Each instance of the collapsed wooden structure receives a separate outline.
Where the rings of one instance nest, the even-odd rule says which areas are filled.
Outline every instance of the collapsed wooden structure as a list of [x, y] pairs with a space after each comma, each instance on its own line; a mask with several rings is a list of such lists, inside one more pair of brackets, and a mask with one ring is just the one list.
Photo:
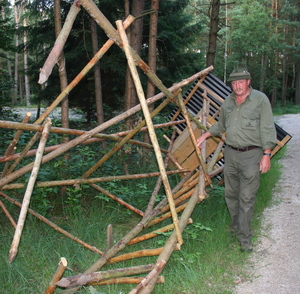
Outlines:
[[[196, 205], [206, 197], [205, 186], [210, 185], [212, 177], [221, 175], [223, 167], [223, 140], [215, 138], [209, 139], [205, 147], [200, 151], [196, 143], [196, 139], [202, 130], [209, 128], [218, 118], [218, 112], [221, 104], [231, 90], [223, 84], [220, 88], [221, 82], [210, 73], [212, 67], [203, 70], [191, 77], [178, 83], [167, 89], [152, 71], [130, 47], [124, 29], [134, 20], [130, 16], [124, 23], [116, 21], [118, 31], [112, 26], [91, 0], [80, 0], [79, 2], [104, 30], [110, 38], [78, 76], [69, 84], [34, 124], [29, 124], [30, 113], [25, 117], [22, 123], [0, 121], [0, 127], [4, 128], [17, 129], [16, 134], [1, 160], [5, 164], [0, 181], [0, 196], [21, 208], [20, 216], [17, 223], [13, 220], [2, 201], [0, 203], [3, 210], [15, 228], [15, 233], [8, 259], [12, 262], [17, 254], [19, 242], [26, 214], [30, 213], [69, 238], [100, 255], [99, 259], [82, 274], [75, 276], [61, 278], [68, 262], [63, 258], [45, 293], [54, 293], [56, 286], [66, 288], [65, 293], [72, 293], [79, 290], [81, 286], [93, 284], [128, 283], [137, 284], [129, 293], [152, 293], [156, 283], [164, 282], [161, 272], [175, 250], [179, 250], [183, 243], [182, 232], [191, 221], [190, 217]], [[108, 196], [141, 217], [140, 221], [114, 245], [105, 252], [84, 242], [29, 208], [30, 198], [34, 186], [79, 185], [85, 182], [98, 191]], [[104, 54], [114, 42], [124, 50], [138, 93], [140, 104], [89, 131], [55, 128], [47, 118], [53, 110], [79, 82], [82, 78]], [[146, 211], [140, 211], [131, 203], [126, 203], [100, 186], [101, 182], [115, 180], [116, 177], [90, 178], [101, 165], [122, 148], [126, 144], [137, 144], [153, 150], [160, 170], [139, 176], [151, 177], [157, 176], [157, 183], [150, 197]], [[63, 154], [79, 144], [93, 144], [102, 140], [116, 140], [116, 145], [79, 178], [61, 181], [43, 182], [36, 182], [36, 176], [40, 167], [45, 163]], [[173, 232], [163, 247], [120, 254], [127, 247], [149, 239], [169, 230]], [[145, 119], [139, 123], [135, 129], [116, 134], [102, 134], [107, 128], [142, 110]], [[158, 256], [155, 263], [109, 271], [101, 270], [107, 265], [144, 256]], [[139, 66], [162, 93], [146, 100], [135, 67]], [[24, 183], [13, 182], [28, 172], [32, 172], [22, 204], [8, 196], [4, 191], [25, 187]], [[175, 125], [172, 138], [166, 138], [170, 141], [168, 150], [162, 149], [158, 143], [155, 128]], [[152, 120], [169, 102], [176, 105], [168, 121], [161, 126], [154, 126]], [[57, 146], [45, 146], [48, 136], [52, 133], [77, 135], [75, 139]], [[20, 154], [14, 154], [13, 151], [23, 130], [36, 132]], [[133, 140], [134, 135], [146, 127], [152, 144], [147, 144]], [[278, 127], [281, 134], [278, 138], [277, 146], [273, 151], [274, 155], [291, 137]], [[159, 224], [166, 219], [170, 219], [170, 225], [155, 230], [151, 233], [143, 234], [144, 230]], [[170, 187], [168, 176], [174, 173], [181, 174], [181, 179], [175, 187]], [[18, 164], [26, 156], [35, 156], [35, 161], [18, 169]], [[156, 195], [162, 185], [167, 196], [156, 205]], [[190, 83], [195, 83], [182, 99], [180, 89]], [[165, 98], [151, 114], [147, 106], [163, 98]], [[32, 145], [40, 138], [39, 150], [31, 150]], [[136, 175], [120, 175], [118, 179], [134, 179]]]

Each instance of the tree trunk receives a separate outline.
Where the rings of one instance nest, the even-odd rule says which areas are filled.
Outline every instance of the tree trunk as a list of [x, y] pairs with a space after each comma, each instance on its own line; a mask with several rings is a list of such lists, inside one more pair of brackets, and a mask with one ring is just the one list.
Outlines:
[[[59, 72], [60, 84], [61, 91], [63, 91], [68, 85], [66, 67], [66, 63], [63, 52], [62, 50], [60, 56], [58, 59], [58, 68]], [[60, 0], [54, 0], [54, 6], [55, 34], [57, 39], [62, 29], [61, 17], [61, 13]], [[61, 105], [61, 120], [63, 128], [69, 128], [69, 106], [68, 95], [62, 100]], [[65, 153], [63, 156], [65, 160], [61, 169], [62, 171], [61, 177], [64, 179], [68, 177], [68, 168], [67, 163], [69, 159], [69, 153]], [[62, 138], [62, 143], [65, 143], [69, 141], [69, 137], [65, 134]], [[60, 190], [61, 195], [64, 195], [66, 192], [66, 186], [62, 186]]]
[[[142, 42], [143, 24], [143, 17], [137, 18], [128, 30], [129, 31], [128, 36], [132, 48], [136, 51], [138, 55], [140, 55]], [[125, 102], [124, 107], [125, 111], [135, 106], [138, 102], [137, 94], [135, 88], [131, 75], [129, 67], [127, 67], [126, 79], [125, 92]], [[144, 0], [132, 0], [132, 12], [131, 14], [135, 17], [139, 16], [143, 12], [144, 8], [145, 2]]]
[[[94, 66], [94, 70], [95, 90], [95, 100], [96, 104], [97, 122], [100, 126], [104, 121], [103, 103], [102, 96], [102, 87], [101, 80], [100, 65], [99, 60]], [[90, 21], [91, 25], [91, 34], [92, 44], [93, 56], [94, 54], [95, 56], [98, 51], [98, 46], [97, 27], [96, 22], [91, 17]]]
[[[150, 19], [149, 38], [149, 45], [148, 60], [148, 64], [154, 73], [156, 73], [156, 53], [157, 45], [156, 47], [157, 38], [158, 16], [159, 4], [159, 0], [152, 0], [151, 3], [151, 9], [155, 11], [150, 15]], [[146, 97], [148, 98], [154, 96], [155, 94], [155, 86], [152, 81], [148, 79], [147, 89], [147, 93]], [[150, 139], [148, 133], [145, 133], [144, 140], [144, 142], [150, 143]], [[149, 111], [152, 112], [154, 108], [154, 104], [149, 106]]]
[[[16, 105], [18, 96], [18, 82], [19, 72], [18, 67], [19, 69], [19, 64], [18, 60], [19, 56], [18, 52], [15, 52], [15, 56], [14, 75], [14, 92], [12, 96], [12, 105]], [[20, 17], [20, 12], [19, 8], [15, 2], [14, 7], [14, 17], [16, 29], [18, 29], [19, 25]], [[19, 44], [18, 35], [15, 35], [15, 48], [17, 48]]]
[[284, 107], [286, 104], [287, 85], [288, 76], [287, 71], [286, 60], [287, 56], [285, 55], [283, 59], [282, 57], [282, 90], [281, 105]]
[[[25, 29], [23, 37], [24, 45], [24, 52], [23, 56], [24, 60], [24, 74], [25, 98], [27, 108], [29, 105], [30, 107], [30, 88], [28, 72], [28, 62], [27, 43], [27, 33]], [[26, 29], [27, 25], [27, 21], [26, 17], [24, 17], [23, 21], [23, 25]], [[25, 2], [23, 5], [24, 13], [25, 15], [25, 4], [26, 6]]]
[[211, 7], [210, 22], [209, 43], [207, 53], [206, 64], [207, 66], [214, 65], [217, 45], [217, 34], [219, 29], [218, 26], [219, 22], [219, 18], [220, 0], [211, 0]]

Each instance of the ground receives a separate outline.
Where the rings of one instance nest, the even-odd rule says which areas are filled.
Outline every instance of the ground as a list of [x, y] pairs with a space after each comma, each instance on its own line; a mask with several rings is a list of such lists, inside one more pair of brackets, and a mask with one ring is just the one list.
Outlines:
[[281, 179], [274, 188], [273, 205], [265, 210], [263, 217], [263, 226], [262, 233], [254, 247], [254, 251], [250, 254], [249, 267], [247, 270], [249, 275], [245, 280], [245, 277], [237, 277], [237, 281], [236, 294], [295, 294], [300, 293], [300, 281], [299, 277], [300, 269], [300, 184], [299, 180], [300, 170], [300, 166], [299, 162], [300, 156], [300, 114], [291, 114], [275, 117], [275, 122], [293, 137], [288, 143], [286, 152], [284, 156], [280, 161], [283, 167]]
[[[299, 161], [300, 157], [300, 114], [289, 114], [274, 118], [276, 123], [292, 136], [292, 139], [288, 142], [285, 155], [280, 161], [283, 167], [281, 179], [274, 188], [273, 205], [265, 210], [263, 217], [263, 228], [259, 238], [255, 242], [254, 251], [250, 253], [248, 267], [246, 276], [236, 276], [236, 285], [235, 294], [300, 294], [300, 281], [299, 277], [300, 269], [300, 183], [299, 179], [300, 171], [300, 165]], [[28, 109], [22, 109], [19, 114], [23, 117]]]

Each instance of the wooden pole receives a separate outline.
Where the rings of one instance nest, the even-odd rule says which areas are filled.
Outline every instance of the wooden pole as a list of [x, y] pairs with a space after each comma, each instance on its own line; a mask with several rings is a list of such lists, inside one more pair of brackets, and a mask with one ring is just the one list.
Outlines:
[[[153, 208], [155, 204], [156, 198], [157, 200], [157, 195], [161, 187], [162, 183], [162, 178], [160, 175], [159, 178], [157, 180], [156, 184], [149, 201], [145, 213], [146, 214], [150, 213], [150, 212]], [[176, 134], [176, 130], [174, 130], [172, 136], [168, 149], [169, 153], [172, 149]], [[167, 168], [169, 160], [169, 157], [167, 156], [164, 163], [165, 164], [165, 168]]]
[[[103, 285], [122, 284], [138, 284], [142, 282], [142, 280], [146, 277], [121, 277], [119, 278], [115, 278], [107, 279], [97, 282], [92, 282], [88, 284], [90, 285]], [[157, 282], [158, 283], [164, 283], [165, 281], [165, 280], [164, 276], [159, 276]]]
[[[128, 245], [132, 245], [137, 243], [140, 242], [153, 238], [159, 234], [165, 233], [173, 230], [175, 225], [171, 224], [159, 229], [158, 229], [154, 231], [138, 237], [132, 239], [128, 244]], [[192, 219], [189, 219], [189, 224], [193, 223], [192, 222]]]
[[[79, 0], [80, 3], [95, 20], [99, 26], [103, 29], [106, 34], [110, 39], [114, 40], [117, 45], [123, 50], [124, 48], [123, 46], [124, 44], [118, 32], [112, 25], [99, 9], [95, 3], [91, 0]], [[173, 98], [173, 94], [165, 87], [161, 81], [151, 69], [129, 45], [128, 47], [129, 51], [136, 63], [143, 71], [149, 78], [157, 88], [161, 91], [169, 98]], [[201, 76], [204, 74], [206, 74], [213, 69], [213, 66], [209, 66]]]
[[[117, 256], [111, 259], [110, 259], [108, 264], [112, 264], [128, 260], [136, 258], [146, 257], [153, 256], [158, 256], [161, 252], [163, 249], [163, 247], [159, 248], [151, 249], [145, 249], [137, 251], [124, 254]], [[178, 248], [177, 249], [178, 251]]]
[[45, 62], [43, 66], [40, 70], [39, 80], [38, 83], [40, 84], [44, 84], [48, 79], [52, 72], [52, 70], [61, 55], [64, 46], [71, 31], [72, 27], [77, 15], [80, 11], [80, 5], [77, 0], [75, 0], [71, 6], [71, 7], [64, 22], [64, 24], [58, 35], [53, 47]]
[[122, 40], [129, 67], [135, 84], [136, 89], [140, 102], [147, 124], [151, 141], [154, 147], [154, 149], [162, 179], [165, 189], [171, 210], [176, 233], [177, 233], [178, 243], [182, 245], [183, 241], [182, 236], [178, 226], [178, 218], [173, 201], [171, 190], [163, 161], [158, 142], [153, 126], [153, 124], [143, 91], [143, 89], [139, 79], [138, 74], [130, 49], [127, 37], [123, 26], [121, 21], [117, 21], [116, 24]]
[[[4, 156], [8, 156], [14, 154], [15, 152], [16, 146], [21, 135], [22, 135], [23, 131], [18, 129], [12, 141], [9, 145], [4, 155]], [[23, 124], [28, 122], [31, 116], [31, 114], [32, 113], [28, 112], [27, 113], [23, 120], [22, 121]], [[5, 176], [6, 173], [9, 167], [9, 163], [6, 163], [3, 170], [1, 177]]]
[[15, 229], [16, 229], [16, 225], [17, 227], [16, 223], [13, 218], [10, 214], [8, 210], [6, 208], [2, 201], [0, 199], [0, 206], [7, 217]]
[[[36, 120], [35, 124], [40, 124], [55, 108], [70, 92], [86, 75], [93, 67], [103, 56], [114, 43], [114, 41], [110, 40], [108, 40], [99, 50], [96, 54], [82, 70], [75, 78], [61, 93], [55, 100], [40, 117]], [[124, 22], [124, 27], [129, 27], [132, 22], [134, 21], [134, 17], [130, 15], [129, 15]]]
[[[71, 179], [52, 181], [40, 182], [36, 182], [36, 187], [40, 188], [41, 187], [66, 186], [64, 185], [78, 185], [86, 183], [91, 183], [108, 182], [118, 180], [130, 180], [146, 178], [157, 177], [161, 174], [158, 172], [151, 172], [153, 173], [125, 175], [113, 176], [112, 176], [97, 178], [93, 178], [81, 179], [83, 178], [75, 179]], [[2, 187], [2, 190], [6, 190], [21, 189], [25, 187], [25, 183], [16, 183], [12, 184], [9, 184]], [[175, 170], [167, 171], [167, 174], [170, 175], [184, 173], [186, 173], [190, 170], [186, 169], [181, 169], [183, 170]]]
[[49, 285], [44, 294], [50, 294], [54, 293], [54, 292], [56, 288], [56, 284], [61, 278], [67, 266], [67, 260], [63, 257], [61, 258], [56, 271], [52, 279], [49, 284]]
[[140, 284], [129, 292], [129, 294], [137, 294], [139, 290], [147, 286], [153, 277], [154, 277], [160, 273], [163, 269], [166, 263], [166, 261], [165, 260], [161, 260], [159, 261], [158, 261], [154, 269], [148, 274], [146, 278], [142, 280]]
[[[146, 124], [146, 120], [144, 120], [138, 124], [135, 128], [120, 141], [108, 152], [92, 167], [81, 177], [86, 178], [89, 176], [106, 161], [113, 155], [117, 152], [137, 133], [138, 133], [141, 128]], [[167, 97], [151, 114], [152, 118], [153, 117], [159, 113], [164, 107], [168, 105], [171, 99]], [[154, 150], [155, 152], [155, 146], [153, 146]]]
[[[18, 122], [6, 121], [0, 120], [0, 128], [15, 129], [25, 131], [25, 130], [30, 131], [37, 131], [42, 132], [43, 128], [43, 126], [39, 125], [26, 123], [22, 122], [22, 123]], [[51, 133], [53, 133], [71, 135], [75, 135], [80, 136], [87, 132], [83, 130], [55, 127], [51, 127], [50, 130]], [[93, 135], [94, 138], [105, 139], [120, 140], [120, 137], [126, 135], [132, 131], [133, 130], [126, 130], [128, 131], [124, 131], [111, 134], [100, 134], [100, 133]], [[172, 126], [183, 123], [186, 121], [184, 120], [179, 120], [181, 121], [168, 122], [160, 124], [157, 124], [152, 127], [157, 128], [163, 128]], [[140, 131], [146, 131], [148, 130], [147, 126], [140, 128]], [[7, 151], [6, 153], [5, 151], [5, 156], [9, 155], [6, 155]]]
[[21, 236], [25, 221], [28, 209], [33, 188], [38, 174], [41, 163], [43, 152], [48, 136], [51, 123], [51, 119], [47, 119], [44, 128], [39, 145], [38, 150], [32, 171], [23, 200], [22, 206], [14, 236], [9, 254], [9, 262], [11, 263], [14, 259], [16, 257]]
[[20, 156], [16, 158], [16, 159], [12, 165], [11, 165], [6, 173], [5, 179], [6, 178], [13, 172], [13, 171], [20, 162], [25, 156], [29, 150], [35, 143], [39, 138], [41, 136], [41, 132], [36, 132], [31, 139], [27, 144], [20, 154]]
[[[194, 193], [190, 199], [185, 210], [184, 211], [181, 216], [179, 224], [180, 226], [180, 230], [183, 231], [185, 227], [188, 223], [188, 221], [195, 207], [199, 201], [199, 195], [201, 194], [205, 194], [205, 178], [203, 174], [203, 170], [201, 168], [200, 170], [199, 183], [198, 187], [200, 187]], [[162, 252], [159, 256], [156, 262], [158, 263], [159, 262], [163, 260], [167, 262], [169, 259], [176, 246], [176, 235], [174, 231], [166, 243]], [[139, 294], [151, 294], [155, 286], [158, 276], [160, 273], [159, 271], [151, 280], [146, 287], [142, 288], [139, 292]]]
[[198, 147], [197, 142], [189, 119], [187, 110], [183, 102], [181, 95], [177, 95], [177, 99], [179, 106], [186, 121], [187, 127], [189, 131], [191, 139], [195, 149], [195, 152], [198, 158], [200, 165], [202, 168], [204, 172], [205, 177], [208, 183], [211, 184], [211, 180], [207, 172], [206, 165], [203, 158], [201, 154], [200, 148]]
[[128, 275], [135, 275], [145, 273], [150, 271], [154, 268], [155, 264], [149, 264], [145, 265], [131, 267], [105, 271], [97, 272], [86, 274], [82, 274], [74, 276], [63, 278], [55, 284], [57, 285], [57, 286], [65, 288], [69, 288], [80, 285], [85, 285], [92, 282], [97, 282], [101, 280], [109, 278], [120, 277]]
[[[88, 249], [100, 255], [104, 255], [102, 254], [104, 253], [95, 247], [88, 244], [84, 242], [78, 238], [69, 233], [52, 222], [48, 220], [48, 219], [29, 208], [27, 212], [36, 217], [51, 227], [55, 230], [59, 232], [67, 237], [83, 246]], [[21, 208], [22, 206], [22, 204], [14, 199], [5, 194], [0, 191], [0, 196], [1, 196], [10, 202]]]
[[[114, 124], [124, 119], [137, 112], [142, 108], [140, 104], [133, 107], [127, 111], [115, 117], [91, 130], [67, 143], [61, 145], [50, 153], [43, 157], [43, 163], [47, 162], [61, 154], [78, 145], [85, 141], [94, 135], [104, 130]], [[167, 89], [172, 92], [192, 82], [203, 75], [209, 72], [214, 67], [209, 67], [178, 83]], [[0, 188], [6, 184], [23, 175], [28, 172], [32, 169], [32, 163], [31, 163], [9, 175], [0, 180]], [[147, 104], [151, 104], [163, 98], [166, 95], [162, 92], [152, 97], [147, 99]], [[52, 110], [48, 108], [46, 111], [36, 122], [37, 123], [41, 122]], [[54, 107], [62, 100], [58, 100], [57, 104]], [[65, 97], [64, 95], [62, 99]]]

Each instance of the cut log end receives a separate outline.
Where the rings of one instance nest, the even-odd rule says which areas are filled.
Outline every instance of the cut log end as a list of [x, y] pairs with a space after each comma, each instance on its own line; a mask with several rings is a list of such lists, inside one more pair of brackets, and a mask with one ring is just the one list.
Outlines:
[[9, 251], [9, 255], [8, 259], [9, 263], [12, 263], [14, 260], [16, 256], [18, 251], [14, 249], [12, 249]]
[[56, 283], [56, 286], [64, 288], [67, 288], [70, 284], [69, 280], [66, 278], [62, 278], [61, 280]]
[[62, 257], [61, 256], [60, 264], [61, 262], [62, 266], [67, 267], [67, 262], [66, 258]]

